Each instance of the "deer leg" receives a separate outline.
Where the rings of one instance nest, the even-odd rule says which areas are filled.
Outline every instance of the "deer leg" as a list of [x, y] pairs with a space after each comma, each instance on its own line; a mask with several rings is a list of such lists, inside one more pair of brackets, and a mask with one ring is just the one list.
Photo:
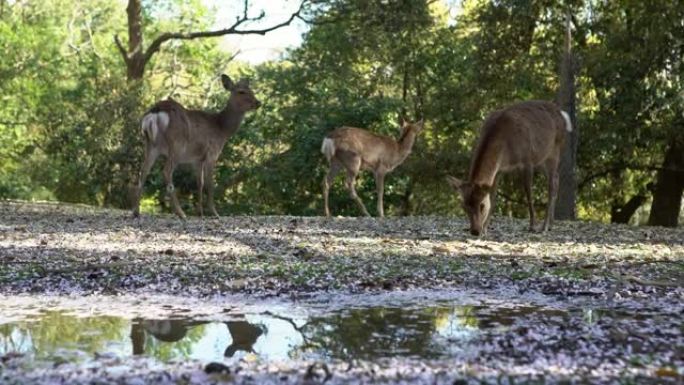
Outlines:
[[497, 199], [497, 190], [498, 174], [494, 180], [491, 191], [490, 196], [490, 207], [483, 225], [483, 235], [487, 234], [488, 227], [495, 210], [496, 203]]
[[555, 204], [559, 186], [559, 177], [557, 167], [558, 163], [557, 161], [551, 162], [547, 168], [547, 172], [549, 187], [549, 193], [546, 218], [543, 227], [543, 231], [549, 231], [551, 228], [553, 220], [555, 208]]
[[205, 175], [204, 178], [206, 183], [207, 195], [208, 207], [210, 212], [214, 217], [219, 218], [219, 216], [216, 210], [214, 202], [214, 182], [213, 178], [215, 166], [215, 163], [210, 161], [205, 165], [204, 170]]
[[185, 219], [186, 217], [179, 204], [176, 192], [173, 183], [172, 177], [176, 166], [175, 162], [172, 158], [168, 158], [165, 164], [163, 172], [165, 182], [168, 195], [169, 195], [174, 211], [181, 219]]
[[535, 214], [533, 198], [532, 193], [532, 188], [534, 168], [528, 167], [523, 170], [523, 186], [527, 201], [528, 205], [530, 225], [529, 223], [529, 231], [534, 231], [535, 227]]
[[[347, 169], [347, 173], [345, 182], [346, 186], [349, 191], [350, 196], [357, 204], [359, 208], [365, 216], [370, 216], [362, 201], [358, 195], [355, 189], [355, 180], [358, 173], [359, 167], [355, 167], [356, 171], [349, 169]], [[360, 158], [357, 162], [360, 167]]]
[[340, 163], [333, 159], [331, 162], [330, 167], [323, 181], [323, 187], [324, 209], [324, 213], [326, 217], [330, 217], [329, 202], [329, 189], [333, 182], [335, 177], [338, 173], [340, 171], [341, 167]]
[[139, 177], [138, 184], [135, 188], [133, 199], [133, 217], [139, 217], [139, 207], [141, 196], [146, 179], [151, 169], [160, 154], [151, 146], [147, 144], [145, 151], [143, 164], [141, 170]]
[[204, 176], [205, 162], [198, 162], [196, 166], [197, 168], [196, 172], [197, 184], [197, 189], [198, 193], [197, 198], [197, 206], [200, 217], [203, 217], [203, 206], [204, 184]]
[[380, 218], [384, 217], [383, 199], [384, 191], [384, 183], [385, 173], [382, 171], [376, 171], [375, 175], [375, 179], [377, 194], [377, 207], [378, 215]]

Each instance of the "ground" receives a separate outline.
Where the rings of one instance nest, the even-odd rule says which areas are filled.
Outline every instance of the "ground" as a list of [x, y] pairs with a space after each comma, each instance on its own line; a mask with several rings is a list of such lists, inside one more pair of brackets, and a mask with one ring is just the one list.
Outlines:
[[[635, 382], [655, 383], [682, 380], [684, 345], [682, 325], [684, 291], [684, 230], [560, 221], [550, 233], [529, 233], [525, 221], [495, 217], [488, 236], [481, 238], [470, 237], [463, 219], [451, 217], [365, 218], [334, 218], [274, 216], [243, 216], [181, 221], [169, 215], [144, 216], [135, 220], [126, 212], [73, 205], [0, 202], [0, 293], [10, 298], [37, 296], [100, 298], [168, 295], [196, 300], [236, 295], [251, 299], [288, 301], [351, 296], [423, 291], [432, 292], [467, 291], [514, 300], [526, 297], [541, 298], [559, 309], [584, 300], [603, 308], [618, 307], [636, 312], [649, 308], [672, 332], [648, 337], [645, 345], [653, 348], [651, 355], [661, 353], [658, 346], [667, 346], [662, 362], [638, 373]], [[444, 362], [421, 361], [396, 362], [376, 368], [374, 362], [364, 362], [349, 370], [330, 362], [334, 382], [351, 383], [383, 379], [390, 383], [459, 382], [464, 374]], [[244, 373], [232, 376], [230, 381], [289, 383], [320, 383], [324, 376], [305, 375], [307, 363], [301, 361], [279, 371], [248, 364]], [[163, 383], [164, 371], [172, 378], [206, 376], [197, 362], [183, 362], [152, 371], [144, 364], [148, 376], [163, 376], [151, 381]], [[468, 361], [493, 380], [508, 372], [505, 353], [497, 355], [498, 363]], [[5, 357], [9, 372], [19, 375], [21, 365], [11, 365], [12, 359]], [[512, 340], [518, 337], [503, 334], [495, 338]], [[607, 349], [611, 340], [595, 346]], [[534, 326], [525, 328], [525, 334], [534, 331]], [[646, 324], [639, 332], [650, 333]], [[49, 375], [60, 377], [57, 369]], [[584, 335], [597, 332], [586, 329]], [[223, 380], [211, 375], [214, 382]]]

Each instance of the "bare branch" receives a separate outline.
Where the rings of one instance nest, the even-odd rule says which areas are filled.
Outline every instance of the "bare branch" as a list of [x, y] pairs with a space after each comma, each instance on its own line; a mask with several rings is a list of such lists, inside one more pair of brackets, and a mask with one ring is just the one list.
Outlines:
[[259, 29], [239, 29], [239, 27], [245, 23], [260, 20], [266, 15], [263, 11], [258, 17], [249, 17], [247, 11], [249, 1], [245, 0], [244, 4], [243, 15], [237, 18], [235, 22], [230, 27], [223, 29], [210, 31], [190, 32], [169, 32], [163, 33], [154, 40], [145, 52], [144, 58], [145, 62], [149, 61], [152, 56], [160, 49], [162, 44], [172, 39], [189, 40], [200, 38], [221, 36], [231, 34], [239, 35], [256, 34], [263, 35], [274, 30], [290, 25], [294, 19], [299, 17], [305, 5], [308, 0], [302, 0], [296, 12], [290, 15], [288, 19], [280, 23], [267, 28]]
[[128, 54], [126, 51], [117, 34], [116, 36], [115, 34], [114, 39], [115, 43], [120, 52], [126, 62], [127, 60], [128, 62], [129, 58]]

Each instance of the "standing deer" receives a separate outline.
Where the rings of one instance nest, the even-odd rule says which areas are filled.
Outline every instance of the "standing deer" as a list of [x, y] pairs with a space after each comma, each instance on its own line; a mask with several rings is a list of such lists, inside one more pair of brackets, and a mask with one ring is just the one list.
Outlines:
[[463, 206], [470, 220], [470, 233], [476, 236], [485, 233], [493, 210], [489, 193], [495, 192], [498, 171], [522, 170], [524, 188], [529, 210], [530, 220], [529, 229], [534, 232], [535, 222], [535, 215], [532, 196], [532, 186], [534, 167], [543, 166], [548, 179], [548, 201], [546, 218], [542, 230], [547, 232], [552, 225], [558, 186], [558, 165], [566, 134], [573, 131], [569, 115], [550, 102], [533, 100], [518, 103], [492, 113], [486, 118], [481, 129], [479, 140], [474, 152], [467, 182], [448, 175], [447, 179], [453, 188], [461, 193], [463, 200]]
[[336, 129], [327, 135], [322, 144], [321, 151], [330, 164], [329, 170], [323, 181], [324, 210], [326, 216], [330, 217], [328, 198], [330, 186], [335, 176], [344, 168], [346, 172], [345, 185], [351, 197], [356, 203], [365, 216], [370, 216], [366, 208], [355, 190], [355, 180], [361, 169], [373, 171], [377, 192], [377, 209], [379, 218], [384, 216], [383, 204], [384, 186], [385, 175], [397, 167], [407, 158], [411, 151], [417, 136], [423, 128], [423, 120], [416, 123], [402, 122], [400, 138], [396, 140], [387, 136], [375, 134], [363, 129], [344, 126]]
[[182, 105], [171, 99], [158, 102], [143, 116], [141, 128], [145, 143], [144, 159], [138, 183], [134, 192], [133, 213], [134, 217], [139, 216], [139, 203], [142, 190], [147, 176], [159, 155], [167, 156], [163, 174], [167, 192], [170, 196], [174, 212], [184, 220], [185, 215], [178, 202], [172, 179], [173, 173], [177, 165], [191, 163], [195, 165], [197, 177], [199, 215], [203, 216], [203, 193], [206, 186], [209, 210], [214, 216], [218, 217], [214, 204], [213, 191], [213, 173], [218, 158], [226, 142], [238, 129], [247, 111], [254, 110], [260, 107], [261, 102], [256, 99], [245, 78], [235, 83], [224, 73], [221, 77], [223, 87], [231, 93], [225, 107], [217, 113], [186, 109]]

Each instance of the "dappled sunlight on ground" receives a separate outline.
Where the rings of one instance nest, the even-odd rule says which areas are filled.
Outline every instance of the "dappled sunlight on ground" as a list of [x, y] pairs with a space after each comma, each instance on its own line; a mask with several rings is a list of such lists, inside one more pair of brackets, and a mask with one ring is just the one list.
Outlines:
[[[494, 380], [503, 374], [527, 381], [541, 376], [552, 383], [566, 378], [588, 378], [593, 383], [610, 383], [621, 378], [650, 383], [676, 382], [683, 366], [676, 346], [684, 346], [681, 324], [684, 300], [684, 230], [647, 227], [612, 226], [583, 222], [561, 222], [549, 233], [528, 233], [526, 221], [496, 217], [487, 238], [470, 237], [462, 218], [441, 217], [373, 218], [337, 218], [274, 216], [179, 220], [169, 214], [132, 219], [128, 212], [67, 205], [4, 202], [0, 204], [0, 298], [0, 331], [30, 348], [28, 318], [40, 319], [47, 309], [72, 309], [65, 316], [91, 317], [92, 326], [100, 315], [126, 329], [147, 325], [150, 330], [165, 330], [181, 321], [181, 334], [196, 333], [194, 342], [158, 351], [171, 357], [185, 357], [188, 361], [160, 364], [161, 357], [129, 356], [131, 333], [111, 334], [119, 355], [86, 353], [90, 375], [69, 360], [55, 368], [49, 366], [32, 378], [39, 384], [44, 375], [86, 383], [94, 377], [122, 379], [122, 373], [154, 383], [161, 381], [160, 372], [195, 383], [209, 382], [202, 360], [210, 356], [217, 360], [231, 340], [224, 323], [237, 314], [250, 315], [232, 326], [236, 327], [258, 319], [271, 326], [270, 334], [247, 328], [256, 336], [255, 350], [228, 364], [241, 367], [245, 374], [235, 377], [237, 383], [300, 383], [312, 360], [325, 360], [338, 383], [449, 383], [462, 378]], [[272, 337], [289, 335], [294, 347], [279, 342], [278, 353], [265, 354]], [[25, 360], [4, 349], [0, 359], [11, 362], [22, 376]], [[196, 346], [197, 341], [215, 346], [210, 350]], [[266, 357], [290, 357], [284, 364]], [[343, 336], [368, 334], [361, 340]], [[112, 373], [112, 366], [127, 369]]]

